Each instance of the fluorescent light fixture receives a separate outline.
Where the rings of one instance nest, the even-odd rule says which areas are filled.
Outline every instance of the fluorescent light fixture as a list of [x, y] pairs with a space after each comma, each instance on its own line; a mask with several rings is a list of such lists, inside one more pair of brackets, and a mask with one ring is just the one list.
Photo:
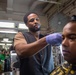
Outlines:
[[0, 30], [0, 33], [18, 33], [18, 31], [10, 30], [9, 31], [5, 30]]
[[0, 42], [9, 42], [9, 43], [13, 41], [9, 41], [9, 39], [7, 38], [2, 38], [4, 39]]
[[6, 45], [4, 43], [0, 43], [0, 45]]
[[7, 38], [3, 38], [3, 41], [8, 42], [9, 39]]
[[15, 27], [14, 23], [8, 22], [0, 22], [0, 27], [9, 28], [14, 28]]
[[[6, 44], [7, 46], [11, 46], [13, 44]], [[0, 45], [5, 45], [5, 43], [0, 43]]]
[[7, 44], [7, 46], [11, 46], [13, 44]]
[[19, 27], [17, 28], [24, 29], [28, 29], [28, 28], [25, 24], [21, 23], [19, 23]]

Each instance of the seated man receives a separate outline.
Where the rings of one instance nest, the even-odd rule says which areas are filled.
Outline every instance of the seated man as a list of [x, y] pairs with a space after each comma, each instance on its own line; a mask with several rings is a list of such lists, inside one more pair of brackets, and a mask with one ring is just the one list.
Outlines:
[[62, 34], [62, 39], [63, 37], [62, 44], [62, 50], [65, 61], [66, 60], [65, 64], [64, 62], [61, 66], [59, 66], [50, 73], [50, 75], [76, 75], [76, 16], [75, 15], [71, 17], [73, 18], [64, 26]]

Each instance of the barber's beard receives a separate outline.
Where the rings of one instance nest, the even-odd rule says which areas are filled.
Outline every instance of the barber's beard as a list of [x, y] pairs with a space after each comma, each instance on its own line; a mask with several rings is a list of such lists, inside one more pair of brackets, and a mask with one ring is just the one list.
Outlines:
[[39, 27], [30, 27], [29, 29], [31, 32], [35, 32], [40, 31], [40, 25], [37, 26]]

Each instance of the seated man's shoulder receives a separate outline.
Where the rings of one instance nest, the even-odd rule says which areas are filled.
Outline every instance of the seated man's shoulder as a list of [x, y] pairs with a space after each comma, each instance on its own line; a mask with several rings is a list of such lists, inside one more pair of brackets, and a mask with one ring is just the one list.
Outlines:
[[67, 62], [65, 62], [60, 66], [56, 67], [50, 74], [51, 75], [65, 75], [66, 71], [67, 71], [68, 67], [69, 66]]

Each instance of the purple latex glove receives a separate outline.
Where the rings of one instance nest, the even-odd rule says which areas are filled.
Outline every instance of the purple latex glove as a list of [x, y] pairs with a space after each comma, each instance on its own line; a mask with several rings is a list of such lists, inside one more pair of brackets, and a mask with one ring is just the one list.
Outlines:
[[52, 33], [54, 34], [47, 35], [46, 38], [46, 42], [52, 45], [60, 45], [62, 41], [62, 35], [59, 33]]

